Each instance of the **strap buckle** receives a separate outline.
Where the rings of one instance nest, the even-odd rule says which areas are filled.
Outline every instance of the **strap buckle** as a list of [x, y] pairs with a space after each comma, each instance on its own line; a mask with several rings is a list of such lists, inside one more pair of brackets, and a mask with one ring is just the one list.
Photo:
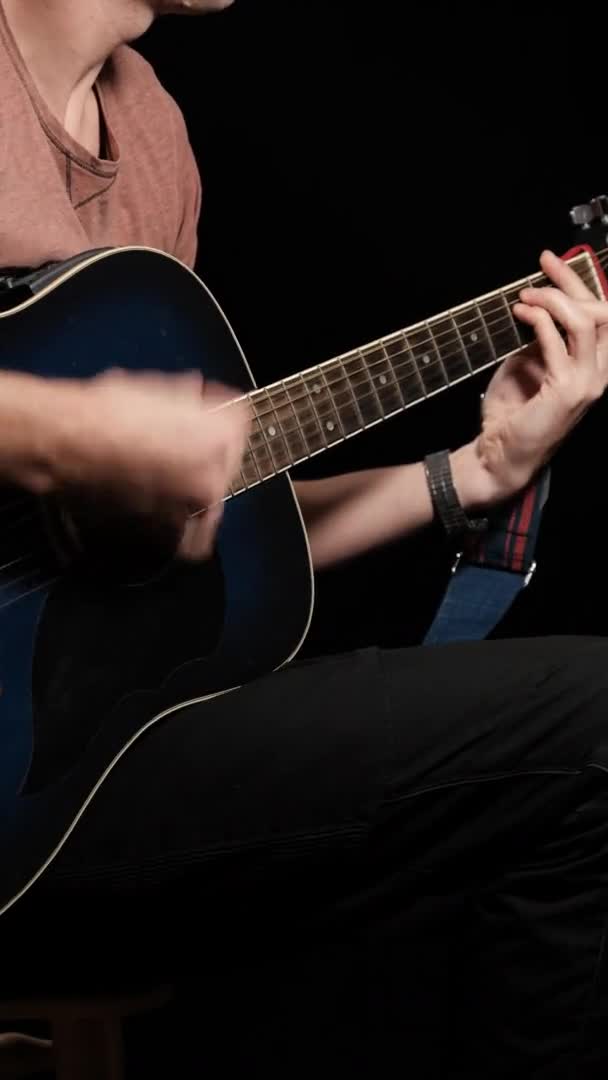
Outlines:
[[[530, 566], [524, 577], [523, 588], [527, 587], [532, 579], [537, 568], [537, 562], [535, 559]], [[459, 551], [456, 556], [450, 571], [451, 575], [455, 574], [464, 556], [464, 551]], [[493, 568], [515, 573], [517, 571], [510, 571], [509, 567], [502, 566], [498, 566]], [[484, 566], [491, 568], [491, 564], [485, 562]]]

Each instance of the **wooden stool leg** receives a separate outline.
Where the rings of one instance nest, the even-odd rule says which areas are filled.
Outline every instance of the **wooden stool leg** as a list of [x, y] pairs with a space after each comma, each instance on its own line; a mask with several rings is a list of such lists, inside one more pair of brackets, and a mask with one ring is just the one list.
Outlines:
[[101, 1018], [54, 1017], [52, 1021], [52, 1035], [58, 1080], [124, 1080], [124, 1058], [122, 1032], [120, 1018], [112, 1015]]

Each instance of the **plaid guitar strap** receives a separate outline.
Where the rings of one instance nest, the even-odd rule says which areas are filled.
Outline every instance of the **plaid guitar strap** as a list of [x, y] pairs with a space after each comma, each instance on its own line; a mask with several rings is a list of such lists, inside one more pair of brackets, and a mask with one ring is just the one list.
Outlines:
[[[435, 644], [449, 641], [484, 639], [494, 629], [512, 605], [521, 590], [527, 586], [535, 570], [535, 553], [544, 509], [549, 495], [551, 468], [549, 464], [518, 497], [489, 517], [487, 529], [482, 533], [472, 536], [457, 558], [442, 602], [422, 644]], [[562, 256], [566, 259], [586, 251], [593, 260], [601, 288], [608, 297], [608, 282], [592, 248], [581, 243]]]

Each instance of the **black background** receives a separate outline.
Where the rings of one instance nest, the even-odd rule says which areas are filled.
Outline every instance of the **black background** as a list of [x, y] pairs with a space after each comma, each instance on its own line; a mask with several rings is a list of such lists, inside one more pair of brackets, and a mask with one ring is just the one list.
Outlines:
[[[339, 0], [238, 0], [227, 12], [202, 18], [162, 18], [138, 45], [184, 111], [205, 186], [198, 269], [222, 303], [243, 345], [259, 386], [534, 271], [545, 245], [561, 253], [575, 241], [569, 207], [608, 189], [602, 43], [590, 20], [577, 26], [570, 13], [545, 4], [521, 14], [508, 5], [481, 15], [478, 8], [405, 7], [394, 0], [360, 4]], [[604, 632], [603, 511], [604, 408], [602, 404], [558, 455], [535, 580], [497, 632], [539, 633], [551, 629]], [[308, 651], [331, 650], [372, 641], [387, 644], [419, 641], [439, 601], [452, 556], [426, 533], [321, 575]], [[294, 475], [316, 474], [418, 459], [429, 449], [456, 445], [475, 432], [481, 380], [453, 390], [319, 457]]]
[[[569, 207], [608, 189], [604, 87], [605, 45], [590, 15], [559, 14], [554, 6], [471, 8], [341, 0], [241, 0], [219, 17], [162, 19], [139, 45], [184, 111], [205, 185], [198, 270], [219, 298], [239, 337], [260, 386], [534, 271], [543, 246], [563, 253], [574, 242]], [[208, 988], [210, 1026], [202, 1055], [238, 1072], [254, 1060], [296, 1076], [327, 1068], [340, 1075], [356, 1075], [368, 1011], [380, 1036], [370, 1045], [373, 1063], [382, 1048], [406, 1073], [418, 1046], [429, 1071], [446, 1052], [450, 1075], [457, 1075], [450, 1031], [475, 1026], [474, 1011], [457, 1010], [446, 967], [437, 968], [429, 940], [419, 954], [395, 952], [392, 964], [362, 973], [362, 957], [287, 962], [259, 991], [260, 971]], [[497, 633], [605, 632], [604, 510], [605, 407], [600, 404], [557, 456], [535, 578]], [[432, 534], [426, 533], [319, 575], [315, 619], [304, 651], [331, 651], [367, 643], [394, 644], [420, 641], [441, 596], [452, 557]], [[313, 474], [419, 459], [428, 449], [457, 445], [475, 432], [482, 380], [461, 386], [315, 459], [306, 469]], [[199, 1010], [201, 985], [192, 992], [191, 1010]], [[445, 1010], [439, 1020], [439, 989]]]
[[[573, 241], [569, 207], [608, 189], [602, 22], [591, 10], [557, 12], [555, 5], [470, 7], [331, 0], [238, 0], [229, 12], [203, 19], [162, 19], [138, 45], [184, 110], [205, 186], [198, 270], [219, 298], [241, 341], [260, 386], [534, 271], [543, 246], [563, 253]], [[206, 983], [204, 971], [176, 1020], [175, 1043], [194, 1037], [189, 1053], [194, 1076], [217, 1058], [217, 1075], [240, 1075], [254, 1062], [268, 1074], [270, 1060], [280, 1061], [279, 1075], [358, 1075], [368, 991], [380, 1034], [371, 1058], [382, 1048], [401, 1074], [408, 1074], [417, 1040], [429, 1069], [440, 1038], [447, 1040], [448, 1075], [456, 1076], [454, 1057], [439, 1017], [440, 990], [452, 1025], [475, 1028], [475, 1017], [449, 989], [448, 972], [433, 960], [432, 941], [424, 941], [420, 956], [395, 954], [392, 967], [362, 976], [360, 957], [292, 962], [268, 977], [260, 994], [261, 971]], [[601, 404], [558, 455], [540, 549], [538, 574], [499, 632], [536, 633], [559, 630], [605, 632], [604, 508], [605, 407]], [[426, 533], [321, 575], [307, 651], [333, 650], [369, 642], [393, 644], [420, 640], [441, 594], [451, 556]], [[428, 449], [456, 445], [475, 432], [480, 381], [451, 391], [311, 462], [310, 474], [419, 459]]]
[[[137, 44], [184, 111], [205, 186], [198, 269], [223, 306], [240, 339], [260, 386], [534, 271], [543, 246], [562, 252], [575, 240], [568, 216], [571, 205], [608, 190], [604, 21], [596, 8], [536, 6], [404, 6], [396, 0], [239, 0], [218, 17], [163, 19]], [[292, 956], [290, 945], [274, 967], [211, 976], [204, 966], [181, 992], [173, 1012], [132, 1021], [133, 1076], [247, 1076], [252, 1066], [266, 1076], [361, 1076], [364, 1056], [370, 1075], [434, 1076], [471, 1077], [467, 1062], [459, 1073], [453, 1047], [459, 1030], [466, 1048], [476, 1039], [476, 1013], [461, 997], [456, 955], [454, 990], [435, 926], [416, 952], [389, 944], [390, 957]], [[498, 633], [606, 632], [604, 550], [605, 403], [589, 415], [557, 457], [535, 579]], [[393, 644], [420, 641], [440, 597], [451, 559], [436, 538], [426, 533], [322, 574], [318, 580], [317, 611], [305, 651], [329, 651], [367, 643]], [[456, 445], [475, 433], [482, 380], [456, 388], [314, 460], [306, 469], [311, 475], [418, 459], [430, 449]], [[365, 1025], [373, 1023], [377, 1038], [368, 1044]], [[201, 942], [192, 941], [192, 956], [197, 964]], [[411, 1067], [418, 1050], [425, 1069]]]

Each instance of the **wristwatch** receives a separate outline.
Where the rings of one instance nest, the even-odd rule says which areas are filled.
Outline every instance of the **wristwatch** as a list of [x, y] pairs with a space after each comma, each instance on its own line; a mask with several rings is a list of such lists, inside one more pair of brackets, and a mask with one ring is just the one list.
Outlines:
[[461, 504], [453, 482], [449, 450], [443, 450], [427, 455], [424, 459], [425, 471], [430, 494], [436, 516], [442, 525], [448, 537], [460, 537], [473, 533], [477, 534], [486, 530], [488, 526], [488, 518], [469, 518]]

